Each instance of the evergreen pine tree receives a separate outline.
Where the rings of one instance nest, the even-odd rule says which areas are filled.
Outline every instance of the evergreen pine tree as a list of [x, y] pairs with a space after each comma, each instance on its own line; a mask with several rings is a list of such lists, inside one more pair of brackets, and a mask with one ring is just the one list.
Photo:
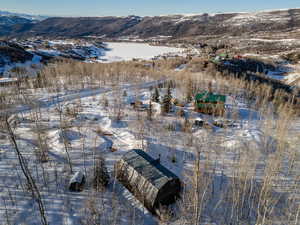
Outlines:
[[152, 101], [155, 102], [159, 103], [159, 101], [160, 95], [157, 87], [156, 87], [153, 95], [152, 96]]
[[162, 112], [165, 113], [169, 113], [171, 109], [171, 101], [172, 99], [171, 88], [172, 87], [168, 86], [168, 89], [166, 94], [163, 99], [162, 106]]
[[149, 106], [147, 113], [147, 116], [148, 120], [152, 121], [152, 117], [153, 111], [152, 106], [152, 102], [150, 99]]
[[187, 84], [186, 99], [187, 102], [191, 102], [192, 101], [193, 91], [193, 83], [191, 79], [189, 79]]

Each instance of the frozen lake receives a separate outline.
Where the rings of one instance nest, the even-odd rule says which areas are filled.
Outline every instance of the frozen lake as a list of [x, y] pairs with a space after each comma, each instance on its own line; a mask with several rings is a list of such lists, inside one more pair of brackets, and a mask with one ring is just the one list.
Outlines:
[[148, 44], [142, 43], [111, 42], [108, 42], [104, 44], [106, 44], [108, 49], [110, 49], [109, 51], [105, 51], [103, 56], [101, 58], [102, 60], [109, 61], [116, 61], [131, 60], [135, 58], [148, 60], [156, 56], [165, 54], [170, 53], [176, 53], [180, 54], [185, 49], [178, 48], [159, 46], [152, 46]]

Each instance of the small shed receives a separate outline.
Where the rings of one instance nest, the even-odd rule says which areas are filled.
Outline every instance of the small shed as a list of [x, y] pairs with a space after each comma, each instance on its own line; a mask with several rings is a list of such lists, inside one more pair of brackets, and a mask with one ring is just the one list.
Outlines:
[[194, 125], [199, 127], [203, 127], [204, 125], [204, 120], [201, 118], [196, 118], [194, 122]]
[[71, 178], [69, 184], [69, 190], [71, 191], [78, 192], [82, 191], [85, 183], [85, 178], [84, 174], [80, 171], [76, 172]]
[[212, 93], [213, 92], [209, 92], [205, 91], [207, 92], [199, 93], [195, 96], [195, 111], [206, 114], [223, 115], [225, 111], [225, 108], [226, 96]]
[[138, 149], [134, 149], [125, 154], [115, 165], [115, 171], [116, 177], [138, 200], [151, 212], [156, 215], [160, 216], [160, 212], [161, 206], [166, 206], [175, 202], [178, 197], [179, 199], [181, 188], [181, 183], [179, 179], [176, 175], [160, 164], [160, 159], [156, 160], [143, 151]]

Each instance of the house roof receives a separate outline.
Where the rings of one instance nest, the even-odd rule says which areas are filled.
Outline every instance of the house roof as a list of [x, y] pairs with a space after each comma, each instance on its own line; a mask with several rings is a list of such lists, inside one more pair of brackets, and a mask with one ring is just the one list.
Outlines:
[[226, 101], [226, 96], [224, 95], [215, 94], [205, 91], [207, 92], [199, 93], [195, 96], [195, 100], [197, 101], [210, 102], [208, 103], [212, 102], [211, 103], [217, 102], [221, 102], [225, 103]]
[[73, 183], [81, 183], [84, 177], [83, 173], [81, 172], [83, 171], [79, 171], [75, 173], [70, 180], [69, 184], [71, 185]]
[[143, 151], [138, 149], [133, 149], [135, 150], [130, 151], [123, 156], [122, 159], [123, 160], [149, 182], [158, 189], [159, 189], [165, 185], [165, 184], [171, 180], [175, 179], [179, 179], [176, 175], [166, 168]]

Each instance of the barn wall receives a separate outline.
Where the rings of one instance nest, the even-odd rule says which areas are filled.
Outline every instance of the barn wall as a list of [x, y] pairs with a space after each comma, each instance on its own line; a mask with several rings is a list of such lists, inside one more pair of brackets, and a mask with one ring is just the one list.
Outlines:
[[154, 213], [155, 204], [157, 196], [159, 190], [155, 187], [147, 180], [144, 177], [137, 173], [137, 171], [126, 163], [124, 160], [120, 160], [115, 166], [115, 170], [117, 178], [137, 199], [145, 205], [148, 210]]
[[175, 202], [176, 198], [179, 198], [179, 194], [181, 190], [181, 184], [179, 179], [174, 179], [176, 180], [172, 180], [165, 184], [159, 191], [157, 195], [157, 203], [162, 202], [166, 204], [170, 204], [174, 202]]
[[115, 165], [115, 176], [148, 210], [154, 214], [160, 215], [160, 204], [167, 205], [173, 203], [179, 195], [181, 190], [181, 183], [178, 177], [166, 168], [164, 167], [155, 160], [141, 150], [135, 149], [123, 156]]

